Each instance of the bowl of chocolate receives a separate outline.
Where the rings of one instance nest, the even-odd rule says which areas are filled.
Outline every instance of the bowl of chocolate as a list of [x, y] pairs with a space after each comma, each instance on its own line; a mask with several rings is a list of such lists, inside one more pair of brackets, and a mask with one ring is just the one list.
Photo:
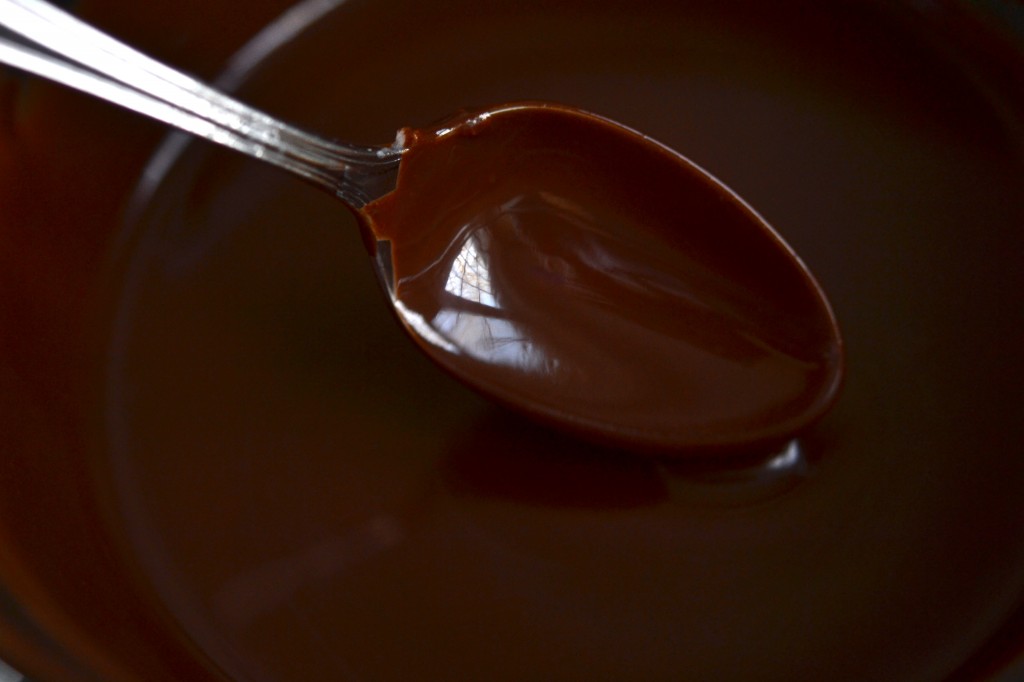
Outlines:
[[353, 218], [329, 197], [277, 171], [9, 69], [0, 78], [0, 658], [31, 680], [1015, 680], [1024, 674], [1024, 361], [1024, 276], [1017, 262], [1024, 251], [1024, 11], [1007, 2], [575, 2], [342, 0], [160, 1], [83, 0], [70, 8], [99, 26], [285, 120], [336, 138], [386, 144], [403, 125], [427, 125], [456, 110], [522, 100], [554, 101], [592, 111], [649, 134], [709, 170], [755, 207], [800, 255], [829, 297], [845, 339], [846, 383], [830, 411], [783, 447], [713, 457], [657, 457], [577, 440], [494, 405], [443, 373], [409, 343], [385, 307]]

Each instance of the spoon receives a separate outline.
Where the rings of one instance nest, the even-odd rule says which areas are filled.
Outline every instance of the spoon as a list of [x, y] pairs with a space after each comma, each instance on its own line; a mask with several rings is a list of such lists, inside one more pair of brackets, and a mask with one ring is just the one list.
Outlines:
[[571, 107], [543, 102], [521, 102], [461, 113], [431, 128], [401, 130], [391, 147], [371, 147], [328, 141], [275, 120], [145, 56], [41, 0], [0, 0], [0, 25], [42, 48], [0, 38], [0, 61], [94, 95], [280, 167], [335, 195], [355, 213], [377, 272], [400, 323], [425, 354], [446, 371], [488, 397], [550, 425], [603, 444], [661, 456], [753, 452], [780, 447], [824, 414], [835, 400], [843, 373], [843, 347], [837, 324], [824, 293], [797, 255], [754, 210], [724, 185], [683, 156], [623, 125]]

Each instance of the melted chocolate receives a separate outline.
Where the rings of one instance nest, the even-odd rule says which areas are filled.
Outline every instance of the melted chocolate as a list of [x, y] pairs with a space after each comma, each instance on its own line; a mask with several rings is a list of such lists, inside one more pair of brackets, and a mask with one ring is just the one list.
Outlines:
[[[115, 158], [116, 141], [153, 139], [129, 117], [41, 87], [16, 138], [4, 137], [1, 270], [0, 326], [3, 463], [0, 467], [0, 575], [28, 620], [53, 637], [66, 657], [23, 666], [41, 680], [307, 680], [738, 679], [921, 680], [985, 678], [999, 657], [1019, 655], [1024, 566], [1024, 419], [1021, 414], [1022, 203], [1024, 105], [1010, 77], [1021, 72], [1019, 49], [977, 24], [887, 3], [653, 2], [516, 2], [452, 0], [441, 13], [431, 3], [349, 0], [254, 72], [239, 96], [299, 124], [347, 139], [385, 142], [400, 125], [425, 125], [460, 107], [530, 99], [560, 101], [609, 116], [681, 150], [756, 205], [803, 257], [829, 294], [846, 339], [848, 379], [836, 406], [791, 447], [767, 459], [755, 452], [732, 465], [637, 459], [553, 433], [488, 404], [440, 371], [404, 339], [382, 302], [354, 221], [330, 198], [272, 170], [193, 143], [163, 172], [155, 165], [130, 217], [131, 233], [101, 315], [75, 295], [98, 282], [119, 194], [137, 167]], [[160, 23], [166, 53], [193, 47]]]
[[598, 117], [564, 107], [537, 104], [504, 106], [461, 116], [430, 130], [406, 131], [407, 148], [395, 191], [361, 210], [391, 269], [388, 285], [400, 318], [429, 356], [469, 384], [548, 421], [623, 447], [673, 453], [777, 446], [819, 416], [834, 398], [841, 367], [840, 341], [828, 306], [814, 281], [772, 230], [723, 186], [668, 149]]

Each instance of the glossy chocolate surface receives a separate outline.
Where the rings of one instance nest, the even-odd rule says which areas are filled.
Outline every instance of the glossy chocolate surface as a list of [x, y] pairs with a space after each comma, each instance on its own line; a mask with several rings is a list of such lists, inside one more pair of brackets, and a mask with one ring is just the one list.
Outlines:
[[[0, 376], [13, 451], [3, 472], [3, 576], [29, 612], [104, 680], [731, 679], [923, 680], [984, 678], [998, 659], [1019, 652], [1024, 566], [1024, 484], [1021, 339], [1024, 142], [1024, 106], [1010, 80], [1020, 56], [980, 25], [889, 3], [722, 2], [574, 3], [452, 2], [443, 14], [423, 3], [351, 0], [266, 62], [239, 95], [304, 126], [349, 139], [386, 143], [401, 125], [425, 126], [458, 108], [529, 99], [562, 101], [641, 129], [704, 166], [758, 208], [803, 258], [828, 292], [847, 341], [847, 382], [834, 409], [790, 448], [769, 459], [742, 458], [732, 466], [638, 460], [554, 434], [486, 403], [436, 368], [403, 338], [381, 300], [355, 223], [329, 198], [274, 171], [195, 144], [152, 178], [133, 214], [102, 306], [74, 308], [51, 279], [36, 279], [47, 313], [3, 299], [3, 351], [20, 362]], [[0, 280], [31, 269], [14, 259]]]
[[793, 253], [762, 219], [726, 188], [683, 157], [633, 131], [596, 116], [561, 105], [523, 103], [463, 113], [430, 129], [404, 132], [406, 150], [395, 190], [360, 210], [378, 254], [386, 260], [385, 281], [400, 320], [429, 357], [484, 394], [573, 433], [635, 452], [678, 456], [727, 451], [755, 452], [779, 446], [821, 415], [834, 399], [842, 374], [841, 340], [823, 293]]

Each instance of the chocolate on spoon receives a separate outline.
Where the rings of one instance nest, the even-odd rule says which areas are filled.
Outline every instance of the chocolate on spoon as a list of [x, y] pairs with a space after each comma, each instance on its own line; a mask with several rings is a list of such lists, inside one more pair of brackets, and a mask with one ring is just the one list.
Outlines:
[[413, 338], [435, 362], [487, 395], [554, 425], [616, 445], [667, 454], [772, 447], [795, 434], [829, 408], [842, 374], [842, 346], [836, 323], [823, 292], [795, 254], [762, 218], [726, 187], [684, 157], [628, 128], [570, 107], [525, 102], [462, 115], [431, 130], [403, 131], [405, 151], [395, 190], [360, 209], [366, 225], [372, 233], [395, 309]]
[[356, 213], [395, 312], [414, 341], [436, 363], [483, 394], [556, 427], [615, 446], [667, 456], [771, 448], [793, 437], [825, 412], [835, 398], [843, 370], [841, 337], [826, 298], [804, 265], [776, 232], [734, 193], [684, 157], [626, 127], [570, 107], [540, 103], [513, 104], [462, 115], [429, 130], [403, 130], [392, 147], [359, 147], [327, 141], [276, 121], [147, 58], [40, 0], [0, 0], [2, 24], [64, 58], [10, 41], [0, 41], [0, 60], [109, 100], [289, 170], [337, 196]]

